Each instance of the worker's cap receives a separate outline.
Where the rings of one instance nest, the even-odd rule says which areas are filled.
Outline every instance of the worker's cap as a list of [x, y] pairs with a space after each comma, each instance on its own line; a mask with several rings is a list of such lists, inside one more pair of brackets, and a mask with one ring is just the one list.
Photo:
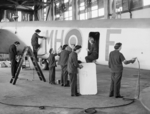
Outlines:
[[35, 32], [41, 32], [41, 30], [37, 29], [36, 28]]
[[66, 43], [64, 46], [63, 44], [62, 50], [64, 50], [68, 45]]
[[76, 45], [74, 51], [78, 50], [82, 47], [80, 45]]
[[19, 45], [21, 43], [18, 41], [16, 41], [13, 43]]
[[114, 47], [115, 49], [119, 49], [122, 45], [122, 43], [118, 42], [120, 43], [116, 43]]
[[49, 51], [49, 53], [52, 53], [53, 49], [52, 47]]

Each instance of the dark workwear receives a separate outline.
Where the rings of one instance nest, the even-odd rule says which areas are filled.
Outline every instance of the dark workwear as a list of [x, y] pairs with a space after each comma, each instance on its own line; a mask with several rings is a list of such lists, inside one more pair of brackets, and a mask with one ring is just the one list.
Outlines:
[[73, 52], [71, 52], [69, 56], [68, 62], [67, 71], [70, 73], [78, 73], [78, 69], [77, 68], [79, 67], [78, 60], [77, 53]]
[[15, 74], [17, 70], [17, 60], [16, 62], [17, 49], [15, 45], [13, 43], [9, 48], [9, 55], [11, 63], [11, 74], [13, 79], [15, 76]]
[[37, 53], [38, 49], [40, 46], [38, 43], [38, 38], [42, 38], [44, 37], [40, 36], [36, 33], [35, 32], [32, 36], [31, 43], [33, 48], [33, 52], [36, 59], [37, 61]]
[[114, 97], [122, 96], [120, 94], [121, 82], [122, 76], [122, 72], [112, 72], [111, 75], [111, 79], [110, 92], [109, 96], [116, 96]]
[[122, 72], [123, 70], [123, 64], [122, 63], [125, 59], [125, 58], [122, 53], [121, 53], [117, 50], [113, 50], [115, 51], [110, 52], [109, 59], [109, 67], [111, 70], [111, 72]]
[[120, 96], [120, 91], [121, 83], [123, 68], [122, 62], [126, 59], [125, 58], [122, 53], [121, 53], [117, 50], [113, 50], [115, 51], [110, 52], [109, 59], [109, 67], [111, 71], [111, 79], [110, 92], [109, 96], [113, 96], [116, 97]]
[[43, 38], [43, 36], [40, 36], [36, 33], [35, 32], [32, 36], [31, 42], [32, 46], [34, 46], [38, 45], [38, 38]]
[[98, 57], [98, 50], [96, 44], [97, 43], [92, 43], [94, 44], [90, 44], [88, 54], [89, 55], [85, 57], [86, 62], [88, 63], [89, 62], [93, 62], [94, 59], [95, 61]]
[[67, 66], [69, 55], [71, 52], [67, 50], [63, 50], [60, 54], [59, 63], [60, 66], [61, 64], [62, 71], [61, 80], [61, 84], [64, 86], [68, 86], [67, 83], [68, 79], [68, 75]]
[[71, 83], [71, 96], [77, 96], [78, 92], [77, 94], [77, 80], [78, 66], [79, 68], [77, 53], [73, 52], [71, 52], [69, 56], [67, 68], [67, 70], [69, 74]]
[[49, 83], [54, 84], [55, 84], [55, 71], [56, 63], [55, 58], [56, 54], [50, 54], [49, 57], [48, 61], [49, 59]]
[[69, 73], [70, 78], [71, 90], [71, 96], [77, 96], [78, 92], [77, 91], [77, 73]]

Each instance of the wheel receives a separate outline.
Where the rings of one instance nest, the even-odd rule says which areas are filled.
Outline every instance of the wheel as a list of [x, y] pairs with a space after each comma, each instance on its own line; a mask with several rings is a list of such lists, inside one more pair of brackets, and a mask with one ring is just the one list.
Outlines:
[[41, 59], [39, 65], [42, 70], [48, 70], [48, 64], [46, 60]]

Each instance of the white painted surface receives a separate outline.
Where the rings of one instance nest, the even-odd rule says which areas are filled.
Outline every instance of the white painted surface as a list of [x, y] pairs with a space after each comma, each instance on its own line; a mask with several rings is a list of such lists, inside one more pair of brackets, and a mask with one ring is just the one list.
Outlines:
[[[86, 51], [88, 44], [88, 37], [90, 32], [99, 32], [100, 34], [99, 49], [99, 58], [97, 59], [97, 63], [99, 64], [108, 65], [108, 59], [106, 59], [109, 55], [108, 50], [109, 52], [115, 49], [114, 48], [115, 43], [120, 42], [123, 44], [121, 52], [123, 53], [126, 59], [130, 59], [134, 57], [138, 57], [139, 60], [141, 65], [141, 69], [150, 69], [150, 58], [149, 60], [150, 54], [150, 47], [149, 42], [150, 44], [150, 37], [149, 39], [150, 34], [149, 21], [147, 20], [142, 19], [142, 21], [139, 20], [137, 24], [137, 20], [119, 20], [116, 22], [115, 20], [111, 21], [113, 20], [108, 21], [110, 27], [107, 27], [106, 28], [101, 25], [104, 24], [100, 21], [97, 22], [99, 23], [94, 23], [95, 21], [93, 23], [94, 27], [95, 28], [84, 25], [83, 27], [76, 27], [68, 26], [64, 24], [66, 22], [63, 22], [63, 28], [61, 25], [59, 28], [57, 23], [56, 27], [47, 26], [46, 22], [38, 22], [37, 26], [36, 27], [34, 22], [33, 24], [32, 22], [33, 26], [25, 26], [24, 23], [20, 23], [20, 25], [17, 30], [17, 37], [25, 43], [26, 45], [31, 46], [31, 38], [34, 32], [37, 28], [41, 30], [40, 36], [45, 36], [48, 38], [45, 40], [39, 40], [39, 43], [42, 43], [41, 48], [38, 53], [39, 54], [41, 58], [48, 58], [49, 54], [49, 49], [52, 48], [56, 51], [57, 49], [58, 51], [59, 46], [65, 44], [65, 40], [67, 35], [70, 31], [70, 30], [75, 29], [79, 31], [82, 37], [82, 48], [78, 56], [78, 59], [84, 62], [85, 62], [85, 56], [87, 56], [87, 51]], [[3, 26], [7, 23], [2, 23], [0, 26], [1, 28], [14, 32], [15, 28], [16, 27], [7, 26]], [[136, 63], [128, 65], [125, 65], [125, 67], [136, 68], [139, 66]], [[83, 22], [78, 21], [77, 25], [81, 25]], [[117, 30], [118, 31], [119, 29], [120, 33], [115, 33], [113, 32]], [[88, 26], [89, 25], [91, 24], [86, 22]], [[117, 28], [114, 26], [119, 25]], [[67, 43], [71, 43], [69, 41], [69, 39]], [[104, 21], [106, 24], [106, 27], [107, 25], [108, 24]], [[100, 25], [103, 27], [98, 27]], [[132, 21], [132, 23], [129, 22]]]
[[96, 67], [95, 63], [82, 63], [83, 67], [82, 69], [79, 69], [79, 88], [80, 94], [85, 95], [93, 95], [97, 94], [97, 78], [96, 71]]

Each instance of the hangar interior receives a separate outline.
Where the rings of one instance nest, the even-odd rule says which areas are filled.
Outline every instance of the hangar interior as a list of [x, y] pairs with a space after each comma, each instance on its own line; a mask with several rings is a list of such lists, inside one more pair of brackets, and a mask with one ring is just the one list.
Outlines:
[[73, 20], [77, 20], [104, 19], [109, 19], [138, 18], [150, 18], [150, 0], [0, 0], [0, 18], [1, 22], [5, 22], [20, 21], [52, 21], [50, 20], [56, 21]]
[[[123, 41], [126, 40], [127, 49], [128, 55], [134, 55], [132, 56], [141, 58], [134, 63], [135, 68], [124, 68], [124, 75], [122, 83], [122, 89], [121, 93], [128, 99], [115, 99], [109, 96], [110, 81], [111, 81], [109, 70], [107, 65], [96, 65], [93, 63], [94, 67], [90, 66], [88, 72], [83, 71], [81, 78], [88, 79], [90, 82], [85, 84], [86, 90], [95, 90], [88, 87], [95, 84], [97, 89], [98, 93], [93, 95], [84, 95], [77, 98], [72, 96], [69, 88], [60, 86], [59, 84], [62, 70], [59, 64], [56, 70], [56, 86], [48, 82], [50, 72], [45, 70], [42, 71], [47, 81], [45, 84], [39, 80], [40, 76], [35, 72], [34, 68], [29, 68], [32, 62], [25, 61], [26, 69], [22, 69], [16, 85], [11, 85], [9, 81], [11, 77], [11, 73], [10, 68], [4, 68], [13, 66], [9, 61], [9, 55], [0, 53], [0, 88], [1, 92], [0, 97], [0, 114], [63, 114], [86, 114], [87, 109], [96, 109], [98, 114], [148, 114], [148, 108], [150, 110], [150, 72], [149, 58], [150, 53], [149, 49], [150, 23], [149, 19], [150, 17], [150, 0], [0, 0], [0, 25], [4, 25], [0, 29], [0, 38], [7, 43], [1, 42], [1, 47], [5, 45], [8, 49], [8, 44], [10, 44], [11, 39], [15, 39], [18, 34], [19, 29], [22, 27], [20, 31], [27, 30], [28, 35], [20, 33], [23, 37], [26, 40], [30, 38], [30, 30], [36, 30], [34, 29], [29, 29], [23, 26], [27, 23], [36, 23], [33, 25], [37, 28], [36, 21], [40, 21], [39, 23], [55, 23], [73, 23], [63, 21], [80, 20], [95, 20], [92, 22], [101, 22], [96, 20], [101, 20], [108, 19], [105, 21], [123, 21], [120, 19], [128, 19], [133, 22], [135, 18], [136, 23], [141, 23], [136, 18], [149, 18], [147, 20], [141, 28], [137, 30], [129, 28], [127, 32], [120, 29], [110, 30], [109, 28], [104, 33], [108, 39], [111, 33], [116, 33], [112, 38], [118, 38], [123, 37]], [[105, 37], [102, 32], [96, 29], [86, 32], [87, 36], [92, 36], [96, 42], [96, 46], [98, 47], [98, 57], [107, 60], [106, 54], [110, 50], [106, 48], [101, 48], [108, 44], [113, 48], [112, 43], [113, 40], [106, 41], [106, 45], [101, 38]], [[60, 32], [57, 30], [50, 30], [48, 35], [55, 35], [55, 39], [60, 43], [61, 35], [64, 36], [64, 30], [60, 28]], [[8, 32], [7, 29], [7, 24], [12, 25], [12, 31]], [[87, 78], [87, 76], [95, 77], [95, 82]], [[101, 49], [104, 50], [103, 52], [106, 58], [100, 53]], [[142, 69], [145, 64], [149, 70]], [[72, 35], [74, 38], [74, 34], [67, 37], [69, 41]], [[132, 36], [127, 39], [125, 34]], [[24, 25], [19, 28], [18, 25], [23, 23]], [[147, 109], [145, 108], [144, 103], [149, 106]], [[90, 47], [84, 40], [83, 43]], [[147, 90], [139, 94], [143, 89]], [[122, 31], [124, 32], [121, 37]], [[144, 28], [145, 24], [147, 28]], [[102, 46], [99, 44], [105, 44]], [[4, 37], [6, 34], [7, 38]], [[132, 103], [134, 104], [127, 106]], [[69, 32], [71, 31], [67, 28]], [[44, 66], [42, 60], [42, 65]], [[80, 22], [84, 23], [85, 21]], [[129, 38], [133, 37], [133, 39]], [[91, 114], [95, 113], [87, 113]]]
[[[61, 21], [82, 20], [87, 20], [114, 19], [123, 19], [144, 18], [150, 18], [150, 0], [0, 0], [0, 22], [8, 22], [35, 21]], [[1, 54], [0, 56], [0, 60], [3, 60], [3, 58], [10, 58], [5, 54]]]

